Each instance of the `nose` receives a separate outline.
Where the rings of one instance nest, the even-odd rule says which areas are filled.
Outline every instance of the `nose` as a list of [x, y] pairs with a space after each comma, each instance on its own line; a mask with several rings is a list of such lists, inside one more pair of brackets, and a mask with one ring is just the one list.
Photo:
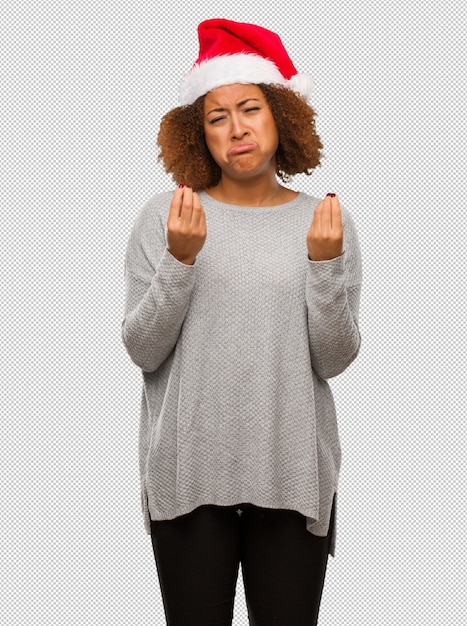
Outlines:
[[232, 139], [241, 139], [246, 136], [249, 132], [245, 129], [241, 119], [237, 114], [232, 117], [232, 122], [231, 133]]

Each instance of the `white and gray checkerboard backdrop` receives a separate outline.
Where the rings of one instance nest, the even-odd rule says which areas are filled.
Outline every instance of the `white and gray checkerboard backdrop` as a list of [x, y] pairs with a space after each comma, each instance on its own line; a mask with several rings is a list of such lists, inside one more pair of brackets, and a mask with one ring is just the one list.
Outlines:
[[[311, 178], [296, 177], [294, 187], [319, 196], [335, 191], [353, 215], [360, 234], [364, 265], [361, 323], [363, 342], [359, 359], [333, 383], [344, 455], [340, 487], [337, 556], [329, 562], [320, 620], [321, 626], [395, 626], [466, 623], [465, 467], [465, 311], [466, 237], [465, 10], [454, 0], [429, 4], [420, 0], [389, 2], [320, 0], [283, 3], [207, 0], [197, 5], [176, 0], [163, 5], [152, 0], [71, 2], [46, 1], [42, 3], [6, 2], [0, 10], [1, 49], [0, 221], [2, 281], [1, 400], [1, 623], [13, 626], [141, 626], [165, 623], [149, 537], [144, 534], [140, 512], [137, 457], [140, 375], [127, 356], [119, 338], [123, 306], [123, 256], [135, 214], [150, 195], [173, 186], [156, 161], [155, 139], [162, 114], [177, 105], [178, 82], [197, 57], [196, 25], [205, 18], [221, 17], [257, 23], [279, 32], [298, 70], [311, 73], [317, 80], [313, 99], [327, 158]], [[234, 626], [248, 624], [240, 579], [237, 594]]]

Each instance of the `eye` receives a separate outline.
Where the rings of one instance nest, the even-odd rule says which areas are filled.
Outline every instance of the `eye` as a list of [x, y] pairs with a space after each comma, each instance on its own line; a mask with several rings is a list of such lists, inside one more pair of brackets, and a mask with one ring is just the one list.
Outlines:
[[249, 107], [245, 109], [245, 112], [249, 112], [258, 111], [260, 110], [260, 107], [258, 106], [254, 106], [256, 107]]
[[213, 118], [209, 120], [210, 125], [211, 124], [215, 124], [220, 121], [226, 118], [224, 117], [226, 116], [220, 116]]

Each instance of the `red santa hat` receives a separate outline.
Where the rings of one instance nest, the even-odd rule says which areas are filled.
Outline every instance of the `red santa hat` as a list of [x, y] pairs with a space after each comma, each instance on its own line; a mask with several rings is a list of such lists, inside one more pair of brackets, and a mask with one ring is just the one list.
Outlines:
[[282, 85], [299, 93], [308, 99], [312, 93], [313, 79], [308, 75], [298, 73], [277, 34], [260, 26], [223, 19], [212, 19], [201, 22], [198, 27], [199, 55], [190, 72], [183, 78], [180, 93], [181, 105], [189, 105], [199, 97], [220, 86], [237, 83], [245, 84], [249, 83], [256, 84], [262, 83]]

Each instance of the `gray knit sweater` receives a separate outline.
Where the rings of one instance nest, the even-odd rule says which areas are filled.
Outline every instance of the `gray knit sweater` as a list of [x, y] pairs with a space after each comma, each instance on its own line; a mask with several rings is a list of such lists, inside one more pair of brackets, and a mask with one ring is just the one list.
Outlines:
[[[139, 456], [145, 529], [150, 533], [150, 520], [172, 519], [205, 504], [226, 505], [249, 503], [268, 508], [293, 509], [304, 514], [309, 532], [323, 537], [328, 530], [333, 497], [337, 490], [340, 461], [340, 448], [333, 396], [326, 380], [339, 374], [356, 358], [360, 343], [358, 315], [361, 280], [361, 262], [356, 230], [348, 213], [343, 210], [345, 252], [339, 258], [314, 263], [307, 258], [306, 236], [318, 200], [302, 193], [289, 203], [270, 207], [250, 207], [222, 204], [203, 192], [199, 195], [206, 214], [207, 240], [193, 267], [178, 262], [166, 249], [165, 228], [172, 192], [155, 195], [138, 214], [129, 240], [126, 256], [126, 302], [122, 336], [130, 357], [143, 371]], [[335, 528], [330, 551], [334, 555]]]

